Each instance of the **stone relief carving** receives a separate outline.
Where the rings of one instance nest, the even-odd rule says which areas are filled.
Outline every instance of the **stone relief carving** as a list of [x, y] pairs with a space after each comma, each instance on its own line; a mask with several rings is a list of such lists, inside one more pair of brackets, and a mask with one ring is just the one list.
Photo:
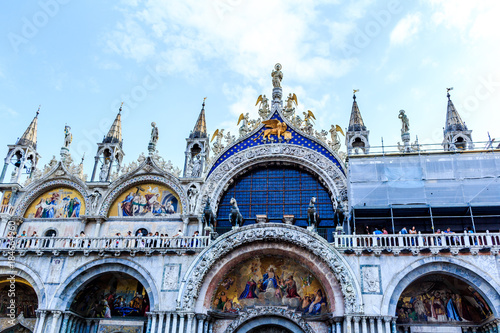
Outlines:
[[288, 319], [292, 321], [300, 327], [304, 332], [309, 333], [314, 333], [313, 329], [310, 326], [302, 317], [301, 314], [297, 313], [292, 310], [280, 307], [256, 307], [247, 311], [241, 312], [239, 316], [226, 328], [225, 333], [231, 333], [236, 332], [237, 328], [246, 322], [254, 318], [264, 316], [274, 316], [283, 317]]
[[179, 284], [178, 284], [181, 266], [180, 264], [167, 264], [164, 268], [162, 284], [162, 291], [177, 290], [178, 290]]
[[380, 281], [380, 265], [361, 265], [362, 292], [365, 294], [381, 294]]
[[286, 242], [304, 248], [318, 257], [323, 259], [330, 267], [335, 277], [339, 283], [344, 297], [345, 313], [355, 313], [362, 312], [361, 295], [360, 289], [356, 282], [348, 265], [338, 252], [329, 245], [326, 241], [316, 234], [308, 232], [298, 227], [280, 224], [256, 224], [249, 226], [243, 227], [225, 234], [221, 237], [208, 248], [207, 248], [195, 267], [189, 272], [185, 282], [179, 295], [181, 301], [184, 308], [188, 310], [192, 310], [199, 293], [204, 278], [215, 263], [231, 251], [237, 247], [248, 243], [260, 241], [279, 242]]

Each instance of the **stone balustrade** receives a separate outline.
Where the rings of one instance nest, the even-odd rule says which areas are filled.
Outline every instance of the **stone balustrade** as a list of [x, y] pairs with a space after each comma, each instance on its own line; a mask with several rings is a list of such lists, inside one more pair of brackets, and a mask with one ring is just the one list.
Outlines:
[[334, 241], [330, 244], [337, 249], [344, 252], [352, 251], [360, 256], [365, 251], [372, 252], [379, 255], [384, 251], [397, 255], [402, 251], [409, 251], [416, 255], [423, 251], [429, 251], [434, 254], [444, 251], [449, 251], [455, 255], [461, 252], [469, 252], [476, 255], [480, 250], [489, 251], [494, 254], [498, 253], [500, 249], [500, 233], [451, 233], [429, 234], [394, 234], [346, 235], [334, 235]]
[[143, 252], [147, 254], [151, 254], [155, 252], [165, 254], [170, 251], [178, 253], [186, 252], [190, 251], [199, 252], [210, 244], [210, 236], [176, 237], [144, 237], [137, 236], [133, 237], [32, 237], [0, 238], [0, 246], [4, 256], [11, 250], [24, 254], [31, 251], [41, 256], [45, 251], [57, 255], [63, 252], [71, 255], [82, 251], [86, 255], [95, 252], [102, 254], [108, 252], [118, 253], [123, 251], [133, 254]]
[[[170, 251], [180, 253], [188, 251], [198, 252], [210, 245], [211, 240], [210, 236], [176, 237], [136, 237], [32, 237], [0, 238], [0, 249], [6, 255], [13, 241], [15, 251], [25, 254], [31, 251], [40, 255], [46, 252], [52, 252], [57, 255], [62, 252], [69, 252], [73, 253], [80, 252], [87, 254], [94, 252], [102, 253], [109, 252], [129, 252], [133, 254], [143, 252], [147, 254], [158, 253], [166, 254]], [[448, 251], [455, 255], [467, 252], [477, 254], [482, 251], [498, 254], [500, 250], [500, 233], [452, 233], [430, 234], [410, 234], [334, 235], [332, 246], [338, 250], [345, 253], [351, 252], [360, 255], [364, 253], [373, 253], [377, 255], [384, 253], [390, 253], [397, 255], [404, 251], [410, 252], [416, 255], [423, 251], [427, 251], [436, 254], [442, 251]]]

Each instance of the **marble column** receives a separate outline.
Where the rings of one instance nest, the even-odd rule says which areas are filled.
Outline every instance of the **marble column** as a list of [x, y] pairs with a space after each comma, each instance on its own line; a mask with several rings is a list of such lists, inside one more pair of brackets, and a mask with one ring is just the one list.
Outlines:
[[397, 333], [396, 321], [397, 320], [393, 318], [391, 322], [392, 326], [392, 333]]
[[69, 319], [70, 314], [68, 313], [64, 313], [63, 319], [62, 321], [62, 325], [60, 331], [62, 333], [66, 333]]
[[213, 322], [211, 321], [210, 320], [209, 325], [208, 333], [213, 333]]
[[177, 313], [173, 313], [172, 329], [172, 333], [176, 333], [177, 331], [177, 325], [178, 315]]
[[209, 319], [206, 319], [204, 322], [204, 326], [203, 333], [208, 333], [209, 331]]
[[391, 331], [391, 323], [392, 317], [384, 317], [385, 327], [385, 331], [386, 333], [390, 333]]
[[156, 313], [152, 313], [152, 320], [151, 329], [151, 333], [155, 333], [156, 331], [157, 314]]
[[377, 332], [375, 330], [375, 319], [371, 317], [369, 319], [369, 323], [370, 331], [368, 332], [372, 333], [373, 331], [373, 333]]
[[193, 320], [194, 314], [190, 313], [186, 316], [188, 317], [187, 320], [187, 332], [194, 332], [193, 327]]
[[180, 314], [179, 327], [179, 333], [184, 333], [184, 326], [185, 318], [184, 314]]
[[85, 333], [90, 333], [91, 325], [92, 321], [88, 319], [86, 321], [86, 326]]
[[43, 332], [43, 330], [47, 313], [47, 311], [43, 310], [36, 310], [37, 314], [39, 314], [39, 315], [37, 319], [37, 325], [36, 332], [34, 333], [39, 333]]
[[197, 331], [197, 333], [205, 333], [203, 332], [204, 328], [204, 321], [205, 317], [202, 315], [198, 314], [196, 317], [198, 322]]
[[93, 333], [97, 333], [99, 326], [99, 322], [98, 320], [96, 321], [95, 322]]
[[163, 326], [164, 318], [165, 314], [163, 313], [159, 313], [158, 316], [158, 332], [162, 333], [163, 331]]
[[56, 333], [57, 325], [60, 317], [62, 313], [61, 311], [52, 311], [52, 323], [50, 333]]
[[166, 315], [166, 319], [165, 332], [170, 332], [171, 323], [171, 319], [172, 315], [170, 312], [168, 312], [164, 315]]
[[357, 316], [355, 316], [354, 318], [353, 316], [354, 324], [354, 333], [360, 333], [360, 328], [359, 323], [361, 318]]
[[383, 331], [382, 318], [380, 317], [375, 318], [377, 319], [377, 332], [378, 332], [382, 333]]
[[342, 333], [342, 329], [341, 324], [338, 320], [335, 324], [336, 326], [336, 332], [334, 333]]
[[151, 312], [148, 312], [146, 313], [148, 318], [146, 330], [146, 333], [151, 333], [151, 325], [152, 317], [151, 319], [152, 315]]
[[345, 333], [352, 333], [352, 317], [348, 316], [346, 317], [345, 318], [344, 324], [345, 326]]
[[362, 327], [360, 328], [362, 328], [362, 332], [365, 333], [367, 333], [367, 319], [366, 317], [362, 317], [361, 320]]

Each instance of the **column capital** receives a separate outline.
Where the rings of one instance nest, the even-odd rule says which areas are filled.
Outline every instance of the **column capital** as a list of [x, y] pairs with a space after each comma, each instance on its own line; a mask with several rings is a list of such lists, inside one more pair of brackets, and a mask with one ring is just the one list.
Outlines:
[[361, 319], [362, 318], [358, 316], [354, 316], [353, 318], [355, 322], [359, 322]]
[[374, 323], [375, 322], [375, 318], [373, 317], [369, 317], [369, 321], [370, 323]]
[[59, 310], [53, 310], [51, 311], [52, 315], [56, 318], [59, 318], [63, 312]]
[[37, 317], [45, 317], [47, 315], [48, 311], [46, 310], [40, 309], [39, 309], [35, 310], [35, 311], [37, 315]]

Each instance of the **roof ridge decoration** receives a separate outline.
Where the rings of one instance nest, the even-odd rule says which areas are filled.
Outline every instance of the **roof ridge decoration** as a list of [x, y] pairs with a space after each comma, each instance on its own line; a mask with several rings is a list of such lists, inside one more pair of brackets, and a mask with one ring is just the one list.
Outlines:
[[19, 145], [31, 146], [32, 148], [36, 150], [37, 142], [37, 126], [38, 116], [40, 112], [41, 105], [39, 105], [38, 109], [35, 116], [30, 124], [21, 137], [17, 140], [16, 144]]
[[[281, 82], [283, 77], [282, 67], [278, 62], [271, 73], [273, 86], [271, 106], [267, 97], [263, 94], [258, 97], [257, 102], [259, 119], [250, 119], [249, 113], [241, 114], [238, 119], [239, 133], [239, 139], [229, 133], [224, 134], [224, 129], [217, 129], [212, 136], [211, 141], [215, 141], [212, 145], [213, 158], [207, 163], [208, 175], [227, 158], [235, 153], [257, 145], [280, 143], [287, 143], [310, 148], [319, 152], [328, 158], [345, 172], [344, 167], [345, 153], [338, 151], [340, 144], [338, 133], [344, 134], [339, 125], [331, 125], [331, 130], [314, 130], [315, 115], [311, 110], [303, 111], [303, 120], [299, 115], [295, 115], [298, 104], [298, 99], [296, 93], [290, 93], [287, 98], [285, 107], [283, 106]], [[327, 137], [330, 131], [331, 141]]]

